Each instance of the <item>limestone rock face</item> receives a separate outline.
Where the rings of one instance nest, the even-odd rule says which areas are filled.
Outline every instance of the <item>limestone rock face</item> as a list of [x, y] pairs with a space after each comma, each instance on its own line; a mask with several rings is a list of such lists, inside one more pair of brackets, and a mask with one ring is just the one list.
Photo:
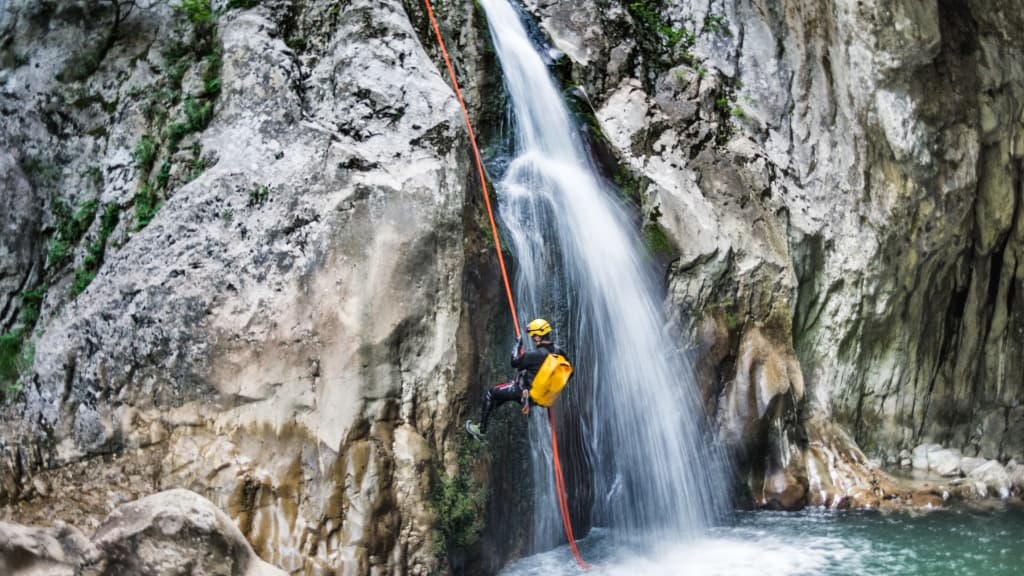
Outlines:
[[[121, 503], [160, 489], [189, 487], [226, 509], [262, 558], [288, 570], [314, 573], [433, 572], [439, 563], [432, 546], [433, 515], [428, 505], [430, 465], [444, 459], [459, 405], [453, 403], [473, 375], [458, 356], [475, 352], [472, 341], [456, 347], [456, 334], [464, 329], [465, 190], [470, 168], [461, 113], [404, 6], [397, 1], [310, 2], [294, 8], [268, 1], [241, 10], [216, 1], [215, 22], [196, 21], [162, 3], [142, 3], [129, 13], [114, 14], [108, 2], [42, 3], [17, 0], [0, 5], [4, 54], [0, 98], [5, 120], [0, 127], [0, 211], [5, 217], [0, 249], [3, 330], [13, 326], [12, 293], [42, 285], [46, 296], [30, 342], [36, 354], [14, 402], [4, 402], [0, 441], [0, 505], [22, 500], [21, 521], [45, 521], [49, 502], [87, 525]], [[98, 213], [71, 243], [68, 258], [43, 270], [46, 241], [57, 235], [56, 199], [75, 209], [95, 201]], [[105, 528], [101, 544], [115, 557], [132, 537], [125, 521]], [[449, 28], [466, 21], [466, 13], [452, 11]], [[137, 561], [163, 566], [171, 556]], [[92, 458], [113, 455], [104, 465]]]
[[11, 325], [15, 318], [16, 304], [15, 299], [20, 292], [34, 285], [41, 273], [40, 258], [41, 246], [38, 241], [42, 212], [34, 191], [9, 150], [0, 150], [0, 220], [5, 228], [0, 237], [0, 309], [6, 311], [0, 320], [3, 326]]
[[[638, 31], [661, 41], [638, 45], [638, 71], [615, 84], [589, 83], [596, 116], [609, 142], [642, 183], [642, 206], [649, 224], [663, 227], [677, 251], [668, 271], [669, 307], [691, 336], [710, 409], [733, 440], [740, 430], [762, 430], [740, 445], [741, 474], [753, 469], [752, 496], [763, 486], [803, 482], [783, 455], [794, 441], [805, 450], [829, 444], [814, 436], [818, 417], [839, 424], [870, 457], [898, 464], [900, 452], [930, 441], [972, 456], [1002, 459], [1021, 456], [1024, 353], [1022, 186], [1020, 175], [1024, 69], [1019, 65], [1024, 39], [1008, 4], [999, 0], [967, 4], [907, 1], [756, 4], [672, 2], [655, 18], [635, 11], [628, 15]], [[762, 383], [739, 403], [734, 391], [747, 389], [749, 345], [754, 330], [770, 343], [771, 354], [756, 366], [791, 365], [794, 369], [762, 371]], [[602, 62], [594, 53], [624, 41], [613, 26], [605, 26], [589, 48], [566, 52]], [[575, 29], [556, 11], [536, 3], [543, 29]], [[752, 408], [766, 389], [778, 391], [778, 412], [771, 418]], [[804, 395], [783, 400], [797, 373]], [[693, 34], [672, 45], [667, 29]], [[958, 474], [951, 458], [941, 471]]]
[[75, 528], [60, 524], [55, 528], [45, 529], [0, 522], [0, 570], [11, 576], [52, 576], [63, 575], [90, 576], [102, 574], [150, 574], [155, 576], [189, 573], [243, 576], [284, 576], [284, 572], [259, 559], [231, 518], [196, 493], [179, 489], [159, 493], [118, 507], [110, 514], [90, 541]]

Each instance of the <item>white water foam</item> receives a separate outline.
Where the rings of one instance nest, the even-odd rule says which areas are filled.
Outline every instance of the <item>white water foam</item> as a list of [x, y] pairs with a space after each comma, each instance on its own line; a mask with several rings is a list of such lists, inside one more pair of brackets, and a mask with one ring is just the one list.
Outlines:
[[[677, 543], [646, 546], [614, 542], [611, 533], [598, 529], [594, 535], [581, 542], [595, 567], [587, 574], [605, 576], [804, 576], [828, 574], [841, 567], [843, 574], [858, 573], [861, 569], [858, 555], [862, 553], [838, 538], [808, 535], [789, 539], [761, 531], [727, 529], [715, 535]], [[567, 547], [560, 548], [517, 561], [501, 572], [501, 576], [549, 576], [580, 573]]]

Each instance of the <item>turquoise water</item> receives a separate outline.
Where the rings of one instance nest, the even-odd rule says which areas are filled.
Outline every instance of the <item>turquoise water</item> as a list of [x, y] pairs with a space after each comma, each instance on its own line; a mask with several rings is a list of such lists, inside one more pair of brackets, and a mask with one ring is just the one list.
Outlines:
[[[632, 542], [600, 528], [579, 543], [584, 558], [596, 566], [588, 574], [616, 576], [807, 576], [816, 575], [855, 576], [919, 576], [945, 575], [970, 576], [1024, 576], [1024, 507], [1008, 507], [992, 511], [966, 510], [946, 510], [914, 515], [903, 513], [808, 511], [796, 513], [764, 512], [739, 512], [734, 526], [713, 528], [707, 536], [688, 542]], [[515, 562], [500, 573], [507, 576], [526, 576], [580, 573], [566, 547]]]

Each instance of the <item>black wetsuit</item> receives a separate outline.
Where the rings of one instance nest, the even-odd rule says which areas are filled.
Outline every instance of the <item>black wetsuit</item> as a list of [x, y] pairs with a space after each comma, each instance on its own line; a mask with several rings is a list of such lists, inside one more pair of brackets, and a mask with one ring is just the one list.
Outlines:
[[549, 341], [542, 341], [535, 350], [523, 353], [511, 358], [511, 365], [518, 370], [516, 377], [511, 381], [500, 384], [488, 390], [483, 399], [480, 428], [481, 432], [485, 432], [490, 414], [495, 408], [508, 401], [517, 401], [522, 402], [523, 391], [529, 389], [537, 372], [546, 359], [548, 355], [552, 353], [566, 356], [565, 352]]

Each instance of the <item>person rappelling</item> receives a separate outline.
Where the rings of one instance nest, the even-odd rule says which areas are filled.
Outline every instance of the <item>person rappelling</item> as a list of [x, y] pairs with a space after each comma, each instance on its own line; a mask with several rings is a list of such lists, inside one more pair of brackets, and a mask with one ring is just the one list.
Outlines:
[[511, 356], [511, 366], [518, 371], [512, 380], [495, 386], [487, 391], [482, 402], [480, 423], [476, 424], [470, 419], [466, 421], [465, 430], [477, 440], [482, 440], [492, 411], [508, 401], [517, 401], [522, 405], [522, 414], [528, 414], [531, 405], [550, 407], [572, 375], [572, 367], [564, 350], [553, 344], [551, 324], [542, 318], [531, 320], [527, 327], [527, 331], [533, 342], [535, 349], [528, 352], [523, 348], [521, 336], [517, 337]]

